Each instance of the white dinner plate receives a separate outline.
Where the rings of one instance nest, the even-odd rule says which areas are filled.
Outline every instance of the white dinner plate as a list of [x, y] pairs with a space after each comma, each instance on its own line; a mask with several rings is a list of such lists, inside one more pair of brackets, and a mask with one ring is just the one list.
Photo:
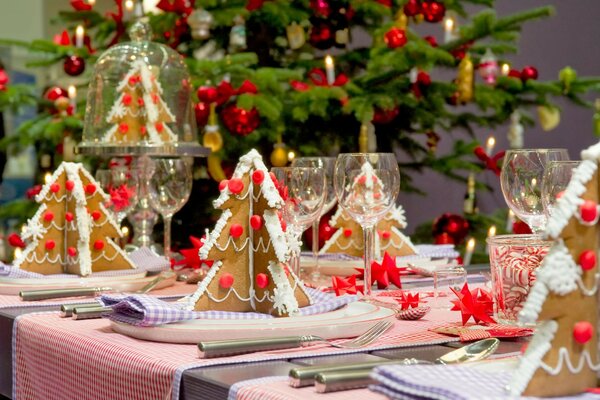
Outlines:
[[[357, 268], [364, 268], [364, 263], [362, 259], [350, 260], [335, 260], [319, 259], [319, 269], [320, 273], [329, 276], [350, 276], [358, 273]], [[300, 261], [300, 268], [311, 272], [315, 266], [313, 257], [307, 257], [301, 256]]]
[[147, 272], [146, 270], [134, 271], [130, 274], [125, 274], [113, 276], [94, 276], [94, 275], [86, 277], [74, 277], [68, 278], [64, 277], [58, 278], [53, 278], [49, 275], [43, 278], [16, 278], [0, 277], [0, 283], [3, 283], [13, 285], [35, 285], [37, 286], [48, 285], [71, 284], [75, 282], [82, 282], [77, 284], [78, 286], [91, 284], [94, 285], [99, 285], [95, 282], [105, 282], [118, 281], [135, 280], [146, 277]]
[[[65, 289], [74, 288], [97, 287], [109, 287], [113, 288], [117, 291], [132, 292], [140, 289], [157, 277], [155, 276], [144, 277], [145, 272], [133, 279], [131, 275], [120, 277], [106, 277], [102, 279], [98, 278], [91, 280], [90, 278], [70, 279], [64, 279], [57, 283], [47, 283], [45, 280], [44, 283], [15, 284], [0, 282], [0, 295], [18, 295], [20, 291], [35, 290]], [[174, 285], [176, 279], [176, 273], [158, 283], [154, 290]], [[41, 281], [39, 278], [34, 281]], [[30, 278], [28, 282], [33, 281]]]
[[118, 322], [111, 321], [112, 329], [119, 333], [139, 339], [159, 342], [196, 344], [201, 341], [242, 339], [269, 338], [288, 336], [316, 335], [327, 339], [355, 337], [363, 333], [374, 324], [382, 320], [394, 320], [394, 310], [363, 302], [354, 302], [337, 310], [316, 315], [252, 320], [221, 320], [199, 319], [150, 327], [140, 327]]

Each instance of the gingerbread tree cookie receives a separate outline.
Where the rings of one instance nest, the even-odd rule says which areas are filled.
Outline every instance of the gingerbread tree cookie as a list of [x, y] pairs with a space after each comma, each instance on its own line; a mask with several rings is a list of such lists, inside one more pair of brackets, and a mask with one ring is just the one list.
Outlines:
[[63, 162], [44, 186], [35, 199], [41, 206], [25, 227], [22, 237], [28, 244], [19, 258], [15, 261], [14, 266], [21, 269], [43, 274], [73, 273], [85, 276], [99, 271], [136, 268], [123, 251], [110, 239], [121, 237], [120, 230], [103, 204], [108, 197], [81, 164]]
[[[382, 220], [377, 223], [375, 239], [375, 256], [380, 259], [382, 253], [387, 251], [390, 256], [400, 256], [413, 255], [417, 253], [410, 239], [399, 230], [404, 229], [407, 225], [402, 206], [395, 206]], [[352, 219], [348, 214], [339, 207], [336, 212], [329, 221], [330, 227], [339, 228], [324, 245], [319, 254], [330, 253], [343, 253], [361, 258], [364, 254], [364, 249], [363, 234], [361, 226]]]
[[104, 137], [105, 142], [129, 144], [136, 144], [142, 141], [154, 144], [177, 141], [177, 137], [171, 130], [167, 124], [176, 120], [161, 96], [163, 92], [154, 70], [142, 60], [136, 60], [131, 65], [131, 69], [117, 87], [117, 90], [120, 94], [106, 118], [107, 122], [113, 124]]
[[598, 167], [600, 160], [600, 143], [582, 152], [582, 163], [577, 167], [567, 188], [557, 202], [546, 229], [545, 236], [555, 243], [537, 271], [537, 279], [519, 316], [523, 323], [537, 323], [536, 333], [523, 356], [509, 386], [512, 395], [548, 397], [577, 394], [597, 385], [597, 373], [600, 368], [598, 357], [598, 338], [597, 331], [598, 315], [597, 296], [599, 275], [597, 262], [599, 229], [598, 223], [600, 194]]
[[310, 304], [311, 300], [302, 283], [286, 266], [290, 250], [280, 212], [284, 202], [278, 191], [259, 154], [255, 149], [241, 158], [231, 179], [220, 183], [221, 194], [213, 205], [223, 211], [213, 230], [207, 233], [207, 238], [199, 252], [200, 260], [215, 260], [212, 267], [191, 298], [190, 308], [200, 311], [205, 310], [216, 310], [246, 312], [253, 311], [281, 316], [293, 315], [299, 308]]

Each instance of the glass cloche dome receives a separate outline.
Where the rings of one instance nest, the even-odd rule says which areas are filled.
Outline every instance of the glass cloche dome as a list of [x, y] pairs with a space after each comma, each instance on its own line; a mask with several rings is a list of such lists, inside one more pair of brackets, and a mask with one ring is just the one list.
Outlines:
[[191, 92], [192, 88], [188, 72], [181, 56], [175, 51], [164, 45], [150, 41], [151, 34], [149, 26], [145, 22], [137, 21], [129, 31], [131, 41], [113, 46], [101, 55], [95, 65], [94, 72], [89, 85], [83, 137], [80, 147], [82, 153], [102, 155], [137, 154], [160, 155], [206, 155], [210, 151], [198, 144], [196, 127], [191, 100]]

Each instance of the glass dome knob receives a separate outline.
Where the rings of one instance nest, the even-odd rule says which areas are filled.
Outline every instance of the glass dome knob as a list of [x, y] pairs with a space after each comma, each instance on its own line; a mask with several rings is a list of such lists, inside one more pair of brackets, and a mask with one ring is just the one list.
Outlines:
[[129, 30], [129, 36], [132, 41], [137, 42], [150, 41], [152, 34], [151, 28], [148, 23], [138, 20], [133, 24]]

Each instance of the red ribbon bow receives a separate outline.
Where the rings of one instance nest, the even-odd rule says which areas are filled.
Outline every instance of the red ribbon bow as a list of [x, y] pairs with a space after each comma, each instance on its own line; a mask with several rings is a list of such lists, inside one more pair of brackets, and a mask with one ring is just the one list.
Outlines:
[[493, 312], [493, 301], [490, 293], [480, 288], [470, 290], [466, 282], [460, 292], [453, 288], [450, 288], [458, 298], [458, 300], [452, 300], [453, 306], [451, 310], [454, 311], [461, 311], [462, 320], [462, 324], [465, 325], [471, 317], [474, 319], [475, 323], [497, 323], [491, 316]]
[[499, 160], [503, 158], [505, 154], [505, 151], [501, 151], [494, 155], [491, 158], [481, 146], [477, 146], [474, 150], [474, 154], [478, 157], [477, 158], [483, 162], [486, 168], [494, 172], [499, 177], [501, 172], [501, 168], [499, 165]]
[[332, 286], [337, 296], [346, 294], [350, 294], [354, 295], [358, 293], [358, 292], [363, 293], [364, 287], [363, 285], [356, 285], [356, 275], [352, 275], [351, 277], [345, 278], [337, 276], [332, 276]]

